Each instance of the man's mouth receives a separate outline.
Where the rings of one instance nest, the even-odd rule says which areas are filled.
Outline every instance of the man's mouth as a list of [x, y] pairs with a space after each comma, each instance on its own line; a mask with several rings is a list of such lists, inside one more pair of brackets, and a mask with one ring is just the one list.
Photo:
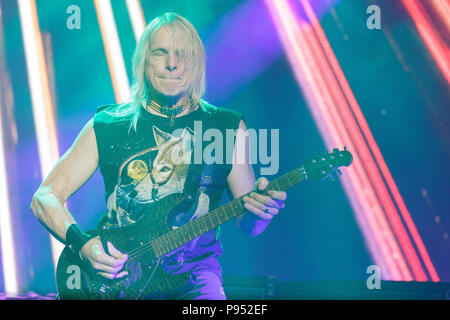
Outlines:
[[181, 80], [181, 78], [179, 77], [168, 77], [160, 76], [161, 79], [168, 80]]

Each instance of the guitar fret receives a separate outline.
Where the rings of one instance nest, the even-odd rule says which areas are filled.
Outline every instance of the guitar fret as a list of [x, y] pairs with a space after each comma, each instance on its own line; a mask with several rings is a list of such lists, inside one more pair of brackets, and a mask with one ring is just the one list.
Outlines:
[[199, 220], [198, 227], [198, 231], [197, 235], [198, 237], [201, 233], [202, 235], [203, 228], [202, 223], [204, 222], [203, 219], [199, 219], [198, 222]]
[[160, 241], [160, 250], [161, 248], [160, 252], [161, 256], [166, 249], [164, 247], [164, 243]]
[[223, 208], [219, 208], [218, 210], [217, 208], [217, 213], [221, 223], [223, 223], [225, 221], [224, 214], [225, 214]]
[[207, 224], [207, 230], [211, 230], [215, 227], [214, 226], [209, 216], [205, 216], [205, 224]]
[[228, 215], [227, 210], [224, 209], [226, 208], [222, 208], [223, 214], [224, 212], [225, 220], [228, 220], [229, 219]]
[[155, 240], [151, 242], [151, 246], [153, 250], [153, 252], [155, 257], [159, 256], [159, 250], [160, 248], [158, 244], [157, 245], [157, 240]]
[[171, 247], [172, 245], [170, 239], [171, 241], [171, 237], [166, 237], [166, 241], [167, 247], [169, 250], [170, 251], [171, 251]]
[[220, 221], [219, 217], [215, 211], [213, 214], [213, 217], [215, 217], [217, 221], [217, 225], [220, 225]]
[[246, 210], [244, 206], [243, 207], [243, 203], [242, 200], [239, 199], [236, 203], [237, 205], [238, 215], [242, 214]]
[[167, 241], [166, 244], [167, 252], [173, 251], [172, 250], [171, 245], [168, 239], [165, 241]]
[[173, 250], [173, 244], [171, 242], [171, 237], [165, 237], [167, 238], [166, 241], [167, 247], [169, 252]]
[[181, 242], [179, 238], [178, 237], [178, 233], [174, 233], [173, 244], [174, 242], [174, 248], [172, 249], [178, 248], [181, 244]]
[[159, 241], [160, 255], [162, 255], [164, 251], [163, 243], [160, 241]]
[[171, 251], [170, 250], [169, 244], [167, 239], [167, 235], [165, 238], [164, 236], [164, 245], [167, 252]]
[[200, 223], [198, 219], [195, 222], [194, 227], [195, 225], [194, 233], [196, 237], [201, 231]]
[[203, 229], [200, 231], [204, 232], [208, 230], [208, 229], [205, 219], [201, 219], [201, 223], [202, 221], [205, 228], [203, 231]]
[[160, 239], [160, 243], [161, 253], [165, 252], [167, 249], [165, 246], [164, 239], [162, 236]]
[[232, 203], [231, 206], [233, 213], [233, 214], [235, 217], [238, 211], [235, 209], [236, 203]]

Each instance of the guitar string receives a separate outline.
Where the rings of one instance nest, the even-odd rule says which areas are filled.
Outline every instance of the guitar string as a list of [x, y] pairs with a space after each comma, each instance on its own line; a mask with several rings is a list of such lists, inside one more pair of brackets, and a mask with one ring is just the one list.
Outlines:
[[[144, 253], [153, 248], [152, 247], [150, 242], [145, 245], [135, 249], [129, 252], [129, 257], [128, 261], [133, 261], [135, 260]], [[200, 224], [199, 220], [194, 220], [192, 225], [185, 228], [184, 232], [189, 232], [196, 231], [195, 227]], [[278, 182], [278, 186], [282, 189], [293, 184], [289, 181], [282, 181]], [[237, 203], [233, 201], [228, 204], [222, 207], [221, 210], [225, 211], [227, 208]], [[174, 249], [166, 248], [169, 252], [175, 250], [179, 245], [176, 244], [176, 241], [174, 241]], [[294, 172], [290, 172], [289, 175], [284, 176], [288, 179], [291, 178]], [[171, 238], [167, 234], [160, 237], [159, 239], [165, 236]], [[166, 243], [171, 244], [170, 241]], [[178, 240], [177, 238], [173, 240]], [[185, 243], [190, 241], [190, 240], [185, 242]], [[171, 237], [175, 238], [176, 236]], [[235, 199], [237, 200], [241, 198]], [[184, 240], [185, 241], [185, 237]]]
[[[137, 259], [143, 254], [154, 248], [151, 246], [144, 246], [146, 247], [141, 247], [140, 250], [136, 250], [139, 252], [135, 252], [129, 259], [130, 262], [135, 260]], [[175, 243], [172, 248], [167, 247], [167, 245], [166, 244], [167, 249], [163, 248], [161, 249], [165, 249], [166, 253], [174, 250], [178, 247], [187, 242], [185, 238], [184, 238], [181, 244], [175, 242]], [[196, 236], [192, 237], [195, 238], [195, 237]], [[162, 255], [164, 255], [163, 253]]]
[[[188, 226], [183, 226], [178, 229], [174, 232], [180, 233], [184, 232], [185, 233], [191, 233], [198, 230], [196, 228], [198, 224], [199, 226], [199, 220], [193, 220], [191, 224]], [[128, 253], [129, 254], [129, 258], [134, 256], [139, 255], [147, 251], [152, 248], [151, 243], [151, 242], [147, 243], [147, 244], [133, 250]], [[226, 210], [232, 204], [228, 204], [224, 206], [221, 210]], [[168, 237], [169, 236], [164, 235], [159, 238], [159, 239], [164, 238], [164, 239]], [[211, 212], [211, 214], [217, 214], [217, 210], [215, 213]], [[183, 231], [177, 231], [181, 229], [183, 227]], [[165, 241], [163, 240], [158, 240], [161, 241]], [[172, 237], [176, 237], [178, 236], [174, 236]], [[191, 240], [187, 241], [188, 242]], [[171, 251], [170, 249], [169, 252]]]
[[[178, 235], [171, 235], [165, 234], [157, 239], [147, 243], [147, 244], [135, 249], [129, 252], [133, 254], [131, 254], [131, 259], [128, 261], [133, 261], [141, 255], [151, 249], [153, 249], [151, 243], [155, 241], [163, 242], [163, 238], [168, 238], [166, 244], [166, 248], [167, 253], [174, 250], [179, 246], [176, 241], [179, 241]], [[298, 169], [295, 169], [290, 172], [269, 183], [268, 187], [274, 186], [275, 182], [278, 186], [277, 190], [278, 189], [285, 190], [302, 181], [303, 180], [298, 173]], [[179, 232], [175, 231], [175, 233], [196, 233], [198, 232], [195, 228], [205, 219], [192, 221], [191, 225], [181, 227], [178, 231]], [[222, 210], [225, 214], [227, 208], [239, 202], [242, 198], [242, 197], [228, 203], [217, 210]], [[295, 175], [297, 179], [300, 178], [298, 181], [292, 182], [289, 180]], [[171, 240], [173, 240], [175, 245], [174, 245], [172, 250], [167, 244], [172, 245]], [[193, 239], [186, 241], [184, 237], [182, 242], [187, 243]], [[213, 215], [219, 213], [219, 211], [216, 211]], [[203, 231], [200, 227], [200, 232], [204, 232]], [[204, 221], [207, 229], [206, 221]], [[164, 242], [159, 245], [160, 247]], [[213, 225], [211, 229], [215, 226]]]
[[[298, 176], [297, 168], [289, 172], [277, 179], [269, 183], [268, 187], [276, 183], [280, 189], [284, 190], [301, 181], [295, 182], [293, 183], [288, 180], [294, 176]], [[146, 252], [153, 247], [151, 245], [152, 240], [144, 245], [132, 250], [128, 252], [128, 261], [133, 261], [139, 256]], [[185, 227], [183, 226], [176, 230], [180, 230], [181, 228], [186, 229], [183, 231], [175, 231], [175, 233], [182, 233], [180, 232], [189, 233], [197, 231], [196, 227], [204, 220], [197, 219], [192, 221], [189, 225]], [[234, 200], [225, 205], [220, 208], [216, 209], [217, 210], [225, 211], [229, 207], [239, 202], [243, 198], [241, 197]], [[157, 239], [165, 238], [169, 238], [169, 244], [171, 236], [169, 236], [166, 233]], [[173, 235], [172, 239], [179, 236]], [[212, 214], [216, 214], [220, 211], [215, 211], [217, 212]], [[158, 241], [156, 239], [152, 241]], [[171, 251], [169, 247], [166, 248], [170, 250]], [[188, 242], [192, 240], [186, 241]], [[164, 240], [159, 240], [160, 241]]]
[[[129, 257], [128, 261], [132, 261], [136, 260], [140, 256], [149, 250], [153, 248], [150, 241], [148, 243], [142, 246], [132, 250], [128, 253]], [[294, 170], [286, 174], [280, 178], [280, 182], [275, 180], [271, 183], [269, 185], [273, 183], [273, 182], [277, 182], [279, 189], [287, 189], [294, 184], [288, 180], [298, 173]], [[185, 227], [183, 232], [188, 233], [197, 231], [196, 227], [203, 221], [193, 220], [193, 223], [186, 227]], [[234, 205], [236, 200], [242, 200], [239, 198], [230, 202], [219, 209], [220, 210], [225, 211], [229, 207]], [[175, 248], [171, 249], [167, 246], [166, 250], [172, 251], [176, 249], [178, 246], [176, 242], [178, 236], [172, 236], [172, 240], [174, 240]], [[164, 241], [160, 238], [166, 237], [169, 241], [165, 244], [172, 244], [170, 240], [171, 237], [166, 234], [159, 238], [159, 242]], [[295, 184], [302, 180], [293, 183]]]
[[[166, 244], [172, 245], [171, 240], [173, 240], [175, 245], [175, 249], [171, 249], [167, 246], [166, 250], [171, 251], [175, 250], [178, 246], [176, 241], [180, 233], [182, 234], [197, 232], [196, 228], [201, 222], [205, 222], [206, 229], [208, 229], [205, 219], [198, 219], [193, 221], [187, 226], [181, 227], [171, 235], [166, 234], [154, 240], [149, 242], [142, 246], [132, 250], [128, 253], [132, 258], [145, 252], [152, 248], [151, 243], [155, 241], [163, 241], [163, 238], [168, 240]], [[278, 189], [285, 190], [298, 183], [303, 179], [298, 175], [298, 170], [305, 167], [300, 167], [283, 175], [277, 179], [269, 183], [268, 187], [272, 186], [276, 183], [278, 185]], [[236, 203], [239, 203], [241, 208], [240, 202], [242, 198], [235, 199], [239, 201], [232, 201], [216, 210], [222, 210], [226, 216], [226, 209]], [[290, 180], [293, 176], [300, 177], [300, 180], [296, 181], [293, 184]], [[192, 240], [186, 241], [186, 237], [182, 242], [186, 243]], [[215, 215], [219, 213], [219, 211], [216, 211]], [[204, 232], [203, 231], [200, 227], [200, 232]], [[214, 223], [211, 228], [212, 229], [214, 227]], [[164, 242], [159, 245], [160, 247]], [[194, 235], [193, 239], [196, 237]], [[219, 221], [219, 225], [221, 224]]]

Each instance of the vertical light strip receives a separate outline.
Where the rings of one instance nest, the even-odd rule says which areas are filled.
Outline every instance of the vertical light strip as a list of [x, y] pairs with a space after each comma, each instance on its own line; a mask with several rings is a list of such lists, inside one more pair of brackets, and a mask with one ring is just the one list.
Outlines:
[[95, 7], [101, 31], [104, 46], [110, 73], [115, 94], [116, 102], [120, 103], [129, 97], [130, 90], [128, 76], [126, 70], [116, 25], [110, 0], [94, 0]]
[[[348, 104], [343, 104], [340, 109], [343, 114], [347, 114], [347, 124], [353, 125], [354, 120], [351, 114], [353, 113], [365, 137], [378, 165], [399, 209], [403, 219], [416, 245], [424, 263], [433, 281], [439, 281], [439, 279], [425, 247], [419, 234], [394, 181], [363, 115], [359, 106], [326, 37], [313, 11], [308, 2], [304, 0], [299, 0], [301, 1], [317, 35], [328, 60], [351, 107], [351, 112], [348, 108]], [[377, 170], [372, 172], [372, 176], [380, 199], [385, 203], [386, 212], [403, 249], [406, 255], [409, 264], [415, 276], [415, 280], [422, 281], [426, 281], [427, 277], [423, 269], [420, 261], [412, 245], [395, 207], [388, 192], [386, 187], [381, 180]], [[373, 162], [372, 158], [369, 154], [365, 161]], [[356, 128], [352, 135], [361, 135]], [[375, 163], [372, 167], [376, 169]]]
[[14, 240], [12, 229], [11, 214], [9, 202], [6, 167], [5, 156], [5, 151], [3, 143], [2, 113], [7, 106], [2, 105], [2, 100], [0, 100], [0, 234], [2, 254], [2, 262], [5, 291], [8, 296], [16, 296], [18, 293], [18, 283], [16, 271], [16, 260], [14, 248]]
[[[324, 115], [330, 115], [331, 121], [327, 121], [329, 126], [333, 125], [338, 127], [339, 134], [343, 139], [342, 144], [347, 145], [354, 153], [355, 160], [354, 162], [356, 177], [362, 184], [368, 186], [364, 189], [371, 191], [366, 193], [366, 201], [376, 201], [380, 203], [379, 199], [376, 195], [374, 185], [367, 170], [367, 166], [368, 156], [367, 152], [361, 152], [361, 136], [358, 140], [358, 133], [348, 128], [347, 120], [339, 110], [338, 106], [347, 103], [340, 91], [339, 86], [321, 50], [318, 42], [309, 24], [303, 23], [302, 28], [303, 32], [301, 37], [306, 40], [305, 49], [311, 51], [313, 58], [310, 63], [319, 65], [318, 75], [316, 81], [321, 89], [320, 94], [328, 99], [327, 109], [323, 111]], [[375, 227], [372, 232], [376, 234], [380, 233], [380, 237], [386, 238], [386, 242], [389, 249], [388, 254], [384, 257], [397, 265], [404, 280], [413, 280], [408, 268], [404, 259], [401, 255], [401, 251], [392, 233], [383, 213], [382, 206], [378, 205], [371, 209], [371, 214], [375, 220]]]
[[[273, 16], [287, 53], [293, 66], [294, 72], [305, 95], [317, 125], [328, 147], [341, 146], [349, 141], [342, 141], [332, 118], [327, 110], [327, 103], [319, 89], [319, 85], [314, 77], [320, 71], [312, 69], [311, 57], [308, 61], [305, 56], [309, 51], [304, 41], [298, 40], [303, 36], [299, 30], [296, 22], [289, 7], [285, 1], [271, 1], [266, 1]], [[400, 269], [395, 260], [402, 257], [392, 247], [395, 243], [383, 215], [379, 204], [364, 172], [361, 168], [361, 160], [355, 159], [354, 164], [347, 170], [348, 176], [342, 178], [350, 182], [344, 186], [351, 186], [351, 192], [350, 197], [354, 210], [358, 210], [358, 217], [370, 249], [376, 263], [382, 267], [384, 279], [403, 280], [408, 270]], [[373, 213], [365, 216], [365, 212]]]
[[[34, 123], [37, 136], [38, 148], [42, 176], [46, 177], [49, 173], [59, 158], [59, 154], [56, 131], [53, 108], [50, 91], [42, 41], [39, 25], [35, 0], [18, 0], [21, 25], [27, 68], [33, 111]], [[63, 248], [62, 244], [50, 235], [53, 261], [56, 269], [58, 259]]]
[[[422, 5], [417, 0], [402, 0], [403, 3], [414, 22], [418, 31], [444, 76], [448, 83], [450, 84], [450, 51], [448, 46], [444, 40], [440, 37], [439, 33], [435, 30], [431, 21]], [[448, 4], [446, 4], [444, 8], [448, 8]], [[446, 19], [450, 19], [448, 15]]]
[[126, 0], [126, 4], [127, 6], [130, 19], [132, 26], [132, 27], [135, 37], [137, 43], [139, 39], [146, 26], [145, 16], [144, 15], [140, 0]]
[[[413, 248], [397, 214], [396, 209], [390, 198], [389, 194], [379, 174], [377, 167], [363, 138], [356, 124], [350, 111], [346, 100], [342, 96], [340, 103], [336, 103], [335, 107], [338, 108], [351, 137], [355, 140], [355, 146], [364, 159], [363, 165], [366, 170], [374, 190], [378, 196], [385, 212], [386, 212], [390, 222], [393, 227], [403, 249], [411, 259], [415, 259], [419, 267], [421, 267], [417, 257]], [[307, 1], [301, 0], [303, 6], [308, 17], [311, 22], [315, 32], [319, 34], [318, 29], [321, 29], [320, 25]], [[407, 267], [405, 259], [399, 256], [402, 252], [396, 249], [397, 261], [401, 264], [401, 268], [404, 272], [405, 280], [412, 280]], [[322, 73], [326, 75], [330, 75], [328, 83], [336, 82], [333, 72], [329, 67], [325, 57], [324, 57], [326, 68]], [[337, 82], [331, 91], [334, 95], [341, 92], [339, 85]], [[420, 269], [417, 271], [422, 280], [427, 280], [423, 270]], [[395, 238], [392, 237], [393, 244], [398, 248]], [[322, 51], [317, 43], [317, 53]], [[325, 41], [321, 37], [320, 41]]]
[[[8, 179], [6, 166], [3, 125], [5, 114], [11, 111], [12, 103], [12, 90], [7, 71], [5, 52], [2, 9], [0, 3], [0, 242], [2, 254], [1, 259], [4, 283], [4, 290], [7, 296], [17, 296], [19, 289], [16, 261], [12, 221], [11, 220], [12, 214], [9, 201], [8, 184]], [[9, 117], [6, 117], [5, 122], [15, 126], [15, 122], [11, 123]], [[12, 135], [13, 139], [18, 137]]]

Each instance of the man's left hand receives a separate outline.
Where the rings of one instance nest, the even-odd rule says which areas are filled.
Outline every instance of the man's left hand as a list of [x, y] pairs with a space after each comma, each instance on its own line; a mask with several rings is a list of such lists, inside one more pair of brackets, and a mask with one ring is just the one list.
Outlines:
[[285, 204], [284, 203], [287, 197], [286, 191], [281, 191], [269, 190], [266, 195], [259, 193], [260, 192], [264, 192], [270, 182], [266, 178], [262, 177], [256, 181], [255, 186], [255, 190], [247, 195], [243, 197], [244, 202], [244, 207], [249, 211], [253, 213], [263, 220], [271, 220], [273, 216], [279, 214], [279, 209], [284, 208]]

